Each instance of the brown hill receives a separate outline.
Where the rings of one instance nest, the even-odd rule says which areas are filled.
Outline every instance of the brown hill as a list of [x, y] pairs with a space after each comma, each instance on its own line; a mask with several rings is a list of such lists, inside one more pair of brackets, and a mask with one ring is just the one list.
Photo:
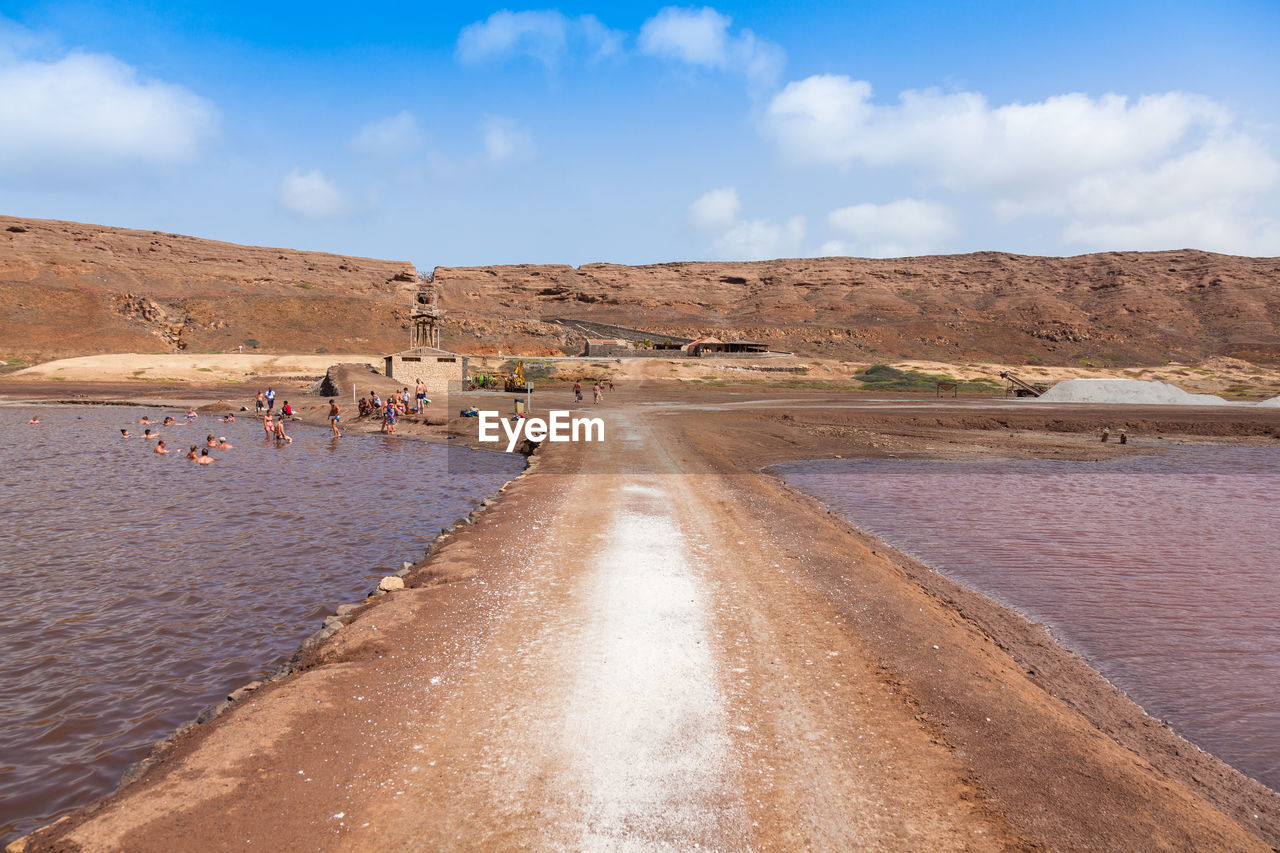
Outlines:
[[574, 318], [647, 329], [666, 335], [734, 337], [765, 341], [778, 349], [859, 359], [915, 358], [1115, 364], [1156, 364], [1170, 360], [1197, 361], [1218, 354], [1267, 363], [1280, 360], [1280, 258], [1254, 259], [1186, 250], [1148, 253], [1107, 253], [1064, 258], [1027, 257], [994, 252], [898, 259], [819, 258], [742, 263], [678, 263], [635, 267], [614, 265], [436, 268], [444, 308], [455, 318]]
[[[1280, 362], [1280, 258], [1244, 258], [1184, 250], [1042, 258], [990, 252], [887, 260], [828, 258], [739, 263], [678, 263], [642, 266], [604, 264], [436, 268], [434, 276], [447, 317], [443, 344], [466, 352], [550, 354], [580, 350], [581, 340], [551, 319], [572, 318], [651, 330], [655, 335], [763, 339], [776, 349], [865, 361], [916, 358], [1109, 365], [1196, 362], [1218, 354], [1260, 362]], [[231, 352], [241, 345], [267, 352], [390, 352], [407, 345], [407, 310], [416, 272], [410, 264], [231, 244], [178, 235], [0, 216], [0, 356], [30, 360], [108, 352]]]
[[153, 231], [138, 231], [58, 221], [0, 218], [0, 355], [26, 361], [111, 352], [227, 352], [242, 347], [269, 352], [372, 352], [397, 350], [407, 345], [407, 310], [416, 272], [411, 264], [284, 249], [243, 246]]

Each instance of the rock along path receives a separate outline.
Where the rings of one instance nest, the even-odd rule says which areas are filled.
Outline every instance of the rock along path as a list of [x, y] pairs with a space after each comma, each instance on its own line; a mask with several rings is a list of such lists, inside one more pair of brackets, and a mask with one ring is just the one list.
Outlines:
[[[97, 809], [33, 838], [28, 849], [133, 850], [646, 850], [976, 850], [1038, 847], [1084, 848], [1141, 841], [1154, 848], [1266, 849], [1259, 840], [1191, 794], [1147, 772], [1128, 754], [1059, 707], [1041, 711], [1042, 694], [1006, 680], [1016, 677], [999, 651], [930, 598], [906, 596], [936, 643], [920, 644], [914, 623], [901, 641], [919, 643], [919, 657], [938, 654], [936, 691], [956, 686], [952, 716], [1000, 715], [978, 746], [952, 742], [872, 648], [858, 613], [878, 587], [849, 579], [838, 596], [813, 577], [817, 563], [876, 561], [865, 549], [833, 554], [824, 521], [779, 502], [762, 478], [718, 470], [677, 437], [662, 414], [629, 410], [626, 421], [613, 412], [606, 444], [549, 447], [543, 462], [468, 530], [446, 544], [431, 565], [452, 582], [392, 593], [334, 636], [310, 670], [269, 686], [180, 744], [146, 777]], [[1097, 788], [1034, 779], [1034, 767], [1012, 768], [1040, 786], [1021, 806], [997, 773], [981, 776], [983, 742], [999, 740], [1076, 763]]]

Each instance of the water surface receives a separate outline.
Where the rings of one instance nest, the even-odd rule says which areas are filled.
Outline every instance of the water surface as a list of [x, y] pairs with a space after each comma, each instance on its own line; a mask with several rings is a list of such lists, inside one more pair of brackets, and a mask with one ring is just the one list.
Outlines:
[[1191, 448], [1103, 463], [1047, 461], [942, 462], [919, 460], [820, 460], [777, 467], [790, 483], [820, 499], [865, 530], [935, 568], [1042, 623], [1153, 715], [1166, 720], [1181, 734], [1273, 788], [1280, 788], [1280, 496], [1280, 448]]
[[[321, 429], [293, 426], [294, 444], [277, 448], [252, 418], [225, 425], [202, 416], [195, 424], [159, 428], [173, 452], [161, 457], [142, 438], [122, 439], [119, 427], [140, 434], [139, 416], [166, 412], [114, 407], [0, 408], [0, 706], [0, 843], [114, 788], [124, 768], [145, 755], [150, 744], [294, 650], [338, 604], [362, 600], [381, 575], [418, 556], [431, 537], [521, 470], [522, 458], [373, 436], [346, 436], [334, 441]], [[202, 445], [208, 432], [228, 438], [234, 450], [212, 450], [216, 463], [202, 467], [182, 458], [190, 444]], [[38, 411], [40, 426], [25, 423]]]

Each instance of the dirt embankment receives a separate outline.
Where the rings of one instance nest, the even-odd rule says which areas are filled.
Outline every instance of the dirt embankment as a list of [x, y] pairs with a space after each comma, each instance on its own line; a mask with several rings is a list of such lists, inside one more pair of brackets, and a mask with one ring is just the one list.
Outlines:
[[[343, 615], [329, 639], [305, 650], [298, 674], [239, 695], [224, 715], [186, 732], [146, 775], [95, 807], [33, 837], [25, 850], [175, 849], [196, 836], [228, 850], [288, 838], [298, 849], [514, 848], [651, 846], [774, 849], [1265, 850], [1280, 843], [1280, 797], [1177, 738], [1033, 625], [886, 547], [757, 470], [780, 459], [833, 454], [1043, 455], [1089, 458], [1123, 451], [1093, 436], [1100, 416], [1177, 440], [1172, 428], [1272, 442], [1277, 417], [1236, 425], [1233, 411], [1073, 409], [993, 414], [957, 407], [849, 410], [847, 400], [808, 395], [754, 405], [724, 391], [697, 391], [665, 405], [678, 389], [620, 386], [599, 409], [614, 440], [601, 445], [549, 445], [534, 468], [409, 573], [408, 586]], [[556, 389], [540, 405], [560, 405], [568, 390]]]

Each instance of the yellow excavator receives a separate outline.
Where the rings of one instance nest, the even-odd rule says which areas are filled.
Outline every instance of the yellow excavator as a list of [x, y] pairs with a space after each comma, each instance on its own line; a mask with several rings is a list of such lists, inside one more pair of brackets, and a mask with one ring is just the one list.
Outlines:
[[527, 383], [524, 372], [524, 361], [518, 361], [514, 371], [506, 377], [504, 384], [504, 391], [511, 393], [524, 393], [532, 390], [532, 383]]

